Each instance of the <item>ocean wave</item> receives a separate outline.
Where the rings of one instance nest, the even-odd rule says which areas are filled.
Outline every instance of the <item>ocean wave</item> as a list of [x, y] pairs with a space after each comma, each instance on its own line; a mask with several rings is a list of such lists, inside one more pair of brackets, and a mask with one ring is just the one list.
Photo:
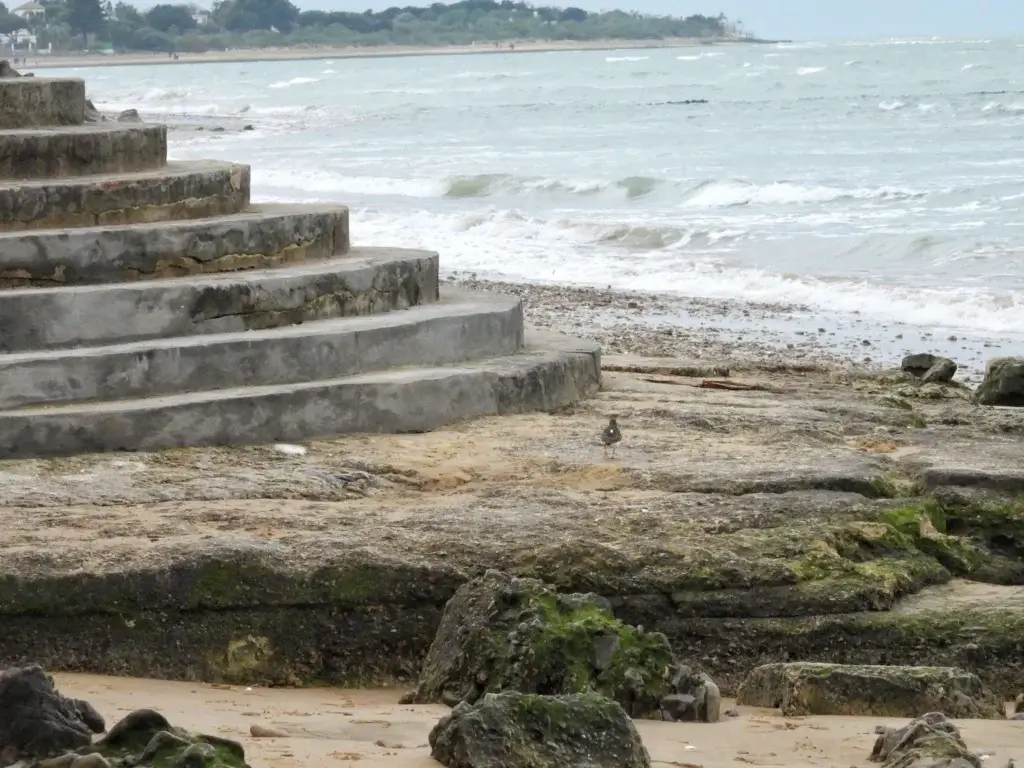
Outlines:
[[814, 67], [816, 66], [799, 67], [796, 73], [800, 76], [805, 76], [822, 72], [828, 68], [822, 66]]
[[846, 189], [824, 185], [812, 185], [787, 182], [776, 182], [760, 185], [739, 181], [707, 181], [691, 189], [684, 198], [683, 205], [690, 208], [718, 208], [755, 205], [784, 205], [826, 203], [844, 200], [905, 200], [923, 197], [928, 193], [886, 186], [874, 188], [864, 188]]
[[879, 103], [878, 107], [880, 110], [888, 112], [893, 111], [897, 111], [907, 106], [905, 102], [895, 99], [896, 100], [884, 101]]
[[744, 233], [653, 226], [642, 224], [531, 218], [514, 212], [489, 210], [463, 214], [357, 212], [362, 242], [389, 245], [397, 240], [443, 253], [445, 267], [528, 281], [539, 280], [716, 299], [806, 305], [824, 312], [858, 313], [859, 317], [931, 327], [960, 328], [989, 333], [1019, 332], [1024, 309], [1024, 292], [994, 291], [973, 287], [926, 288], [913, 284], [880, 284], [856, 277], [796, 275], [723, 262], [718, 254], [723, 244], [727, 252]]
[[267, 87], [273, 89], [281, 89], [290, 87], [294, 85], [302, 85], [315, 83], [320, 81], [319, 78], [303, 77], [296, 77], [286, 81], [279, 81], [268, 85]]
[[254, 169], [254, 182], [279, 191], [293, 190], [313, 195], [338, 194], [467, 200], [501, 197], [588, 197], [608, 195], [615, 199], [629, 201], [655, 196], [659, 204], [694, 209], [713, 209], [746, 206], [786, 206], [856, 200], [911, 200], [926, 197], [927, 192], [890, 186], [867, 188], [847, 188], [782, 181], [759, 184], [738, 180], [679, 181], [641, 175], [623, 177], [614, 180], [582, 179], [565, 179], [497, 174], [459, 175], [436, 178], [401, 178], [341, 175], [321, 172], [299, 174]]
[[650, 56], [624, 56], [614, 57], [610, 56], [605, 58], [605, 61], [609, 63], [622, 62], [629, 62], [644, 61], [650, 59]]
[[716, 58], [724, 56], [724, 52], [701, 52], [703, 53], [688, 55], [682, 55], [675, 57], [681, 61], [694, 61], [711, 58]]

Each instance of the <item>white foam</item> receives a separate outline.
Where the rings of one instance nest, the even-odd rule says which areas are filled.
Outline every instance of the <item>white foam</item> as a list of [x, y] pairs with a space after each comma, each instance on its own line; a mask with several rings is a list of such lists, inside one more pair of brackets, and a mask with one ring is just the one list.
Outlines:
[[618, 57], [606, 57], [605, 61], [610, 63], [619, 62], [631, 62], [648, 60], [651, 56], [622, 56]]
[[365, 211], [356, 214], [364, 243], [385, 245], [396, 240], [445, 253], [445, 268], [470, 271], [522, 280], [554, 282], [672, 293], [695, 297], [806, 305], [824, 311], [855, 313], [881, 321], [999, 333], [1019, 331], [1024, 309], [1024, 293], [1000, 293], [974, 288], [923, 288], [905, 285], [885, 285], [855, 278], [823, 280], [808, 276], [788, 275], [761, 269], [723, 265], [714, 250], [692, 244], [697, 240], [710, 241], [710, 237], [685, 237], [658, 250], [625, 251], [607, 238], [612, 229], [604, 222], [549, 221], [486, 208], [473, 213], [441, 215], [431, 212], [402, 215]]
[[801, 76], [805, 76], [822, 72], [826, 70], [826, 67], [801, 67], [797, 69], [797, 75]]
[[883, 111], [896, 111], [901, 109], [906, 106], [905, 102], [898, 100], [892, 100], [888, 101], [879, 102], [879, 109]]
[[278, 89], [287, 88], [296, 85], [304, 85], [319, 82], [319, 78], [301, 77], [296, 77], [286, 81], [281, 81], [269, 84], [267, 87], [273, 89]]

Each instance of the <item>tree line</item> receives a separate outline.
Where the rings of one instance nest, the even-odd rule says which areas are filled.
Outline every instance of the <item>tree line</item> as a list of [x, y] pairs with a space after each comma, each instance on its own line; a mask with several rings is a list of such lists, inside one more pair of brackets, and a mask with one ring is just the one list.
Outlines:
[[509, 0], [464, 0], [449, 5], [437, 3], [422, 7], [392, 7], [379, 12], [301, 11], [289, 0], [216, 0], [210, 13], [186, 4], [158, 4], [144, 12], [124, 1], [100, 0], [37, 0], [44, 9], [26, 19], [19, 18], [0, 2], [0, 35], [26, 28], [37, 36], [37, 47], [63, 51], [103, 48], [119, 51], [198, 52], [212, 50], [274, 46], [352, 46], [405, 45], [439, 46], [487, 42], [498, 43], [522, 40], [578, 41], [600, 39], [623, 40], [649, 40], [682, 37], [712, 39], [734, 36], [737, 28], [722, 15], [656, 16], [622, 11], [590, 12], [575, 7], [559, 8]]

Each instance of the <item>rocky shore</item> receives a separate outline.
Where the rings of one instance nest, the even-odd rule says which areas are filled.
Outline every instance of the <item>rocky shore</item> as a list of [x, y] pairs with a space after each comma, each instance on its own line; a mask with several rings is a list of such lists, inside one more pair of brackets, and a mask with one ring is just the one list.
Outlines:
[[[778, 364], [734, 370], [731, 363], [607, 355], [602, 393], [570, 411], [477, 420], [426, 434], [352, 437], [289, 448], [203, 449], [0, 463], [0, 503], [3, 507], [0, 655], [10, 662], [39, 662], [49, 669], [257, 684], [411, 684], [427, 651], [447, 601], [461, 584], [491, 568], [606, 597], [620, 619], [665, 633], [678, 657], [708, 673], [728, 695], [755, 665], [786, 660], [957, 666], [975, 674], [1003, 698], [1024, 690], [1020, 637], [1024, 637], [1024, 466], [1024, 410], [976, 406], [955, 386], [916, 383], [905, 375], [873, 375]], [[597, 436], [610, 414], [617, 414], [625, 437], [614, 460], [605, 459]]]

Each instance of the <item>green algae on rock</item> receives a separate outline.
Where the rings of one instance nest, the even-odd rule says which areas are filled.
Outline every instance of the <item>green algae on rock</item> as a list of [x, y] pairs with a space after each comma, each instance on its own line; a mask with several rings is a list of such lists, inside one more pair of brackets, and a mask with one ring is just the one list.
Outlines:
[[650, 758], [633, 723], [619, 704], [596, 693], [551, 696], [506, 692], [485, 694], [476, 704], [460, 703], [434, 727], [429, 736], [432, 757], [447, 768], [538, 768], [542, 766], [588, 766], [594, 768], [650, 768]]
[[677, 663], [666, 636], [624, 624], [615, 618], [607, 601], [597, 595], [559, 594], [539, 580], [515, 578], [492, 570], [462, 586], [446, 606], [438, 632], [424, 663], [418, 687], [412, 699], [419, 702], [476, 702], [484, 693], [506, 691], [551, 695], [596, 692], [620, 703], [632, 717], [672, 718], [661, 705], [663, 697], [676, 694], [692, 695], [698, 720], [718, 720], [720, 693], [711, 679]]
[[877, 730], [879, 734], [869, 759], [874, 762], [881, 762], [885, 768], [981, 768], [982, 763], [978, 756], [969, 751], [957, 727], [945, 714], [937, 712], [931, 712], [913, 720], [901, 729], [881, 727]]
[[112, 768], [170, 768], [177, 766], [188, 768], [248, 768], [242, 746], [236, 742], [211, 735], [193, 735], [182, 729], [173, 727], [161, 714], [151, 709], [134, 710], [112, 727], [106, 736], [80, 752], [100, 754]]
[[956, 668], [899, 666], [849, 665], [799, 662], [769, 664], [758, 667], [751, 672], [738, 691], [738, 703], [746, 705], [781, 709], [784, 716], [811, 715], [871, 715], [891, 717], [904, 716], [914, 717], [922, 712], [939, 711], [951, 717], [1001, 719], [1005, 716], [1002, 701], [983, 685], [977, 676]]

